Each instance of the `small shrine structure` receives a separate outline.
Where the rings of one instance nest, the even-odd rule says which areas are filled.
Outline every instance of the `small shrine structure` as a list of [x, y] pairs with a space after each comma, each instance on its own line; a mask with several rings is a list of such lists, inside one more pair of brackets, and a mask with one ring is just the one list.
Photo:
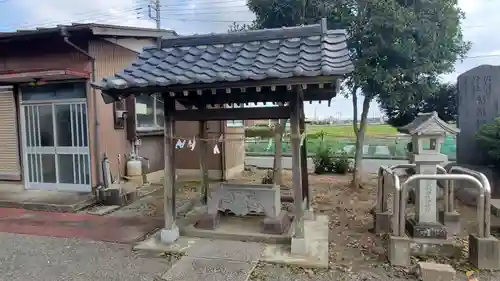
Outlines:
[[[420, 113], [414, 121], [398, 129], [399, 132], [407, 134], [411, 136], [412, 150], [409, 154], [410, 162], [416, 164], [416, 173], [436, 175], [439, 172], [437, 166], [447, 161], [448, 159], [447, 155], [440, 153], [441, 145], [444, 141], [447, 135], [457, 135], [460, 131], [458, 128], [451, 126], [438, 117], [437, 111], [428, 113]], [[444, 220], [451, 220], [455, 214], [450, 214], [446, 212], [440, 215], [442, 221], [438, 220], [437, 198], [438, 192], [437, 180], [418, 180], [415, 189], [415, 218], [409, 218], [406, 223], [407, 232], [413, 237], [420, 238], [433, 238], [446, 239], [448, 235]]]
[[[145, 48], [132, 65], [110, 77], [94, 83], [93, 87], [100, 89], [106, 104], [132, 95], [158, 94], [164, 103], [164, 155], [165, 225], [161, 232], [161, 242], [172, 243], [179, 237], [179, 229], [176, 223], [174, 146], [175, 142], [174, 121], [199, 121], [199, 140], [206, 140], [206, 121], [217, 120], [290, 119], [292, 148], [294, 210], [291, 223], [293, 228], [292, 243], [292, 252], [303, 253], [307, 251], [304, 236], [304, 211], [309, 209], [312, 195], [308, 185], [305, 149], [305, 143], [301, 146], [301, 134], [305, 129], [304, 101], [330, 101], [338, 92], [341, 79], [354, 70], [347, 47], [345, 30], [327, 30], [326, 18], [319, 24], [295, 27], [218, 34], [183, 36], [161, 40], [161, 46]], [[202, 190], [208, 190], [207, 169], [203, 159], [206, 152], [206, 141], [200, 141]], [[235, 107], [231, 105], [247, 105], [252, 103], [257, 107]], [[266, 212], [268, 216], [278, 215], [275, 210]], [[256, 106], [262, 103], [271, 103], [276, 106]], [[217, 192], [225, 186], [218, 186]], [[247, 208], [243, 213], [253, 210]]]

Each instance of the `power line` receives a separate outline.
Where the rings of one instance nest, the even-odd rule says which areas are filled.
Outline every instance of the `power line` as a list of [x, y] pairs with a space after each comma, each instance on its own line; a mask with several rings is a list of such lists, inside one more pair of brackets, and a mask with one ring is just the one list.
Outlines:
[[[17, 29], [23, 29], [44, 26], [61, 24], [61, 22], [68, 22], [64, 20], [53, 20], [51, 21], [47, 21], [36, 24], [26, 21], [20, 24], [16, 23], [16, 24], [5, 25], [2, 27], [11, 27]], [[107, 16], [108, 17], [113, 15], [113, 13], [100, 11], [101, 12], [96, 12], [88, 11], [72, 14], [71, 17], [83, 17], [88, 18], [79, 21], [87, 21], [99, 17], [103, 17]], [[144, 9], [144, 7], [132, 7], [121, 10], [116, 9], [117, 13], [137, 13]], [[109, 8], [113, 10], [113, 7]]]

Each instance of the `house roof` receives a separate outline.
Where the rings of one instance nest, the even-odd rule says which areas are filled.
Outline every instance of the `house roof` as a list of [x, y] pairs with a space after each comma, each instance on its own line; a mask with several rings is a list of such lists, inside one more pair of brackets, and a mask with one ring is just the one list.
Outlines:
[[221, 82], [231, 83], [236, 82], [300, 77], [333, 76], [342, 76], [353, 71], [353, 65], [350, 59], [346, 41], [346, 34], [344, 30], [327, 30], [326, 23], [305, 26], [219, 34], [184, 36], [166, 39], [162, 40], [162, 48], [145, 48], [136, 61], [129, 67], [118, 73], [92, 85], [106, 92], [134, 90], [149, 87], [189, 86], [202, 84], [206, 85]]
[[433, 111], [428, 113], [421, 113], [410, 123], [398, 129], [399, 132], [401, 133], [413, 135], [414, 134], [437, 133], [443, 133], [456, 135], [461, 131], [458, 128], [451, 126], [441, 119], [438, 116], [437, 112]]
[[155, 38], [160, 36], [165, 37], [169, 37], [178, 35], [172, 30], [147, 28], [111, 25], [91, 23], [74, 23], [70, 25], [59, 25], [55, 27], [43, 28], [38, 28], [30, 30], [18, 30], [10, 32], [0, 32], [0, 40], [21, 39], [36, 36], [51, 35], [60, 33], [62, 28], [70, 32], [87, 31], [94, 35], [99, 36], [122, 37], [149, 38]]

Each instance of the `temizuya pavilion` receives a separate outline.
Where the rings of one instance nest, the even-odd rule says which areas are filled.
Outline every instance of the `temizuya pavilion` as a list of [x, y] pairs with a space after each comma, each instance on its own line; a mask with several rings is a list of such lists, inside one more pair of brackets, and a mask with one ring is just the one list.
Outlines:
[[[179, 237], [179, 231], [175, 221], [175, 206], [174, 125], [174, 121], [200, 121], [200, 138], [205, 136], [204, 123], [211, 120], [290, 119], [292, 144], [294, 210], [292, 247], [303, 248], [304, 241], [304, 211], [310, 211], [311, 193], [308, 186], [305, 147], [301, 143], [301, 134], [304, 130], [304, 101], [330, 101], [339, 90], [340, 80], [353, 69], [346, 43], [346, 34], [344, 30], [328, 30], [324, 18], [320, 24], [296, 27], [260, 30], [234, 33], [185, 36], [161, 40], [161, 48], [153, 47], [145, 48], [132, 65], [124, 70], [92, 85], [101, 90], [106, 104], [132, 95], [149, 94], [159, 94], [164, 102], [165, 122], [164, 131], [165, 159], [164, 176], [165, 208], [165, 226], [161, 233], [163, 243], [172, 243]], [[281, 105], [273, 107], [229, 108], [227, 105], [241, 105], [250, 103], [272, 103]], [[203, 189], [207, 188], [206, 169], [202, 163], [201, 173]], [[181, 104], [185, 109], [176, 111], [176, 103]]]

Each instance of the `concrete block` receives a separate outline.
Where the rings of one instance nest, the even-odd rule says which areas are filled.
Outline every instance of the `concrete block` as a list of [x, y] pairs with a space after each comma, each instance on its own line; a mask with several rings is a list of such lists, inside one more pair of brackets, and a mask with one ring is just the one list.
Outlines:
[[392, 212], [379, 212], [375, 211], [374, 215], [373, 213], [374, 219], [374, 227], [375, 233], [380, 234], [388, 233], [392, 233], [392, 222], [391, 220], [392, 216]]
[[389, 240], [388, 251], [388, 259], [391, 264], [397, 266], [410, 266], [410, 238], [406, 236], [390, 236]]
[[493, 237], [484, 238], [478, 237], [473, 234], [469, 234], [469, 260], [476, 268], [481, 269], [487, 269], [496, 270], [500, 269], [500, 241]]
[[438, 256], [454, 258], [460, 256], [462, 249], [460, 245], [456, 243], [454, 239], [447, 239], [421, 238], [413, 238], [410, 243], [411, 253], [412, 256], [424, 256], [422, 257], [431, 256]]
[[171, 229], [165, 229], [165, 228], [160, 231], [160, 239], [161, 243], [167, 244], [171, 244], [175, 242], [179, 237], [180, 235], [178, 226], [174, 224]]
[[307, 256], [308, 254], [308, 250], [306, 240], [305, 238], [297, 238], [293, 237], [291, 243], [291, 254], [294, 255]]
[[460, 214], [456, 211], [452, 212], [448, 212], [440, 211], [439, 214], [439, 222], [440, 222], [446, 227], [447, 233], [448, 235], [452, 236], [457, 234], [460, 233], [461, 229], [460, 218]]
[[266, 217], [263, 222], [263, 233], [270, 234], [282, 234], [286, 232], [289, 228], [291, 224], [291, 218], [286, 210], [282, 210], [277, 218], [270, 218]]
[[455, 281], [456, 271], [450, 265], [446, 264], [429, 263], [425, 262], [419, 262], [418, 265], [418, 271], [420, 280], [425, 281]]
[[313, 209], [308, 209], [310, 210], [304, 210], [303, 219], [306, 220], [315, 220], [315, 214]]

